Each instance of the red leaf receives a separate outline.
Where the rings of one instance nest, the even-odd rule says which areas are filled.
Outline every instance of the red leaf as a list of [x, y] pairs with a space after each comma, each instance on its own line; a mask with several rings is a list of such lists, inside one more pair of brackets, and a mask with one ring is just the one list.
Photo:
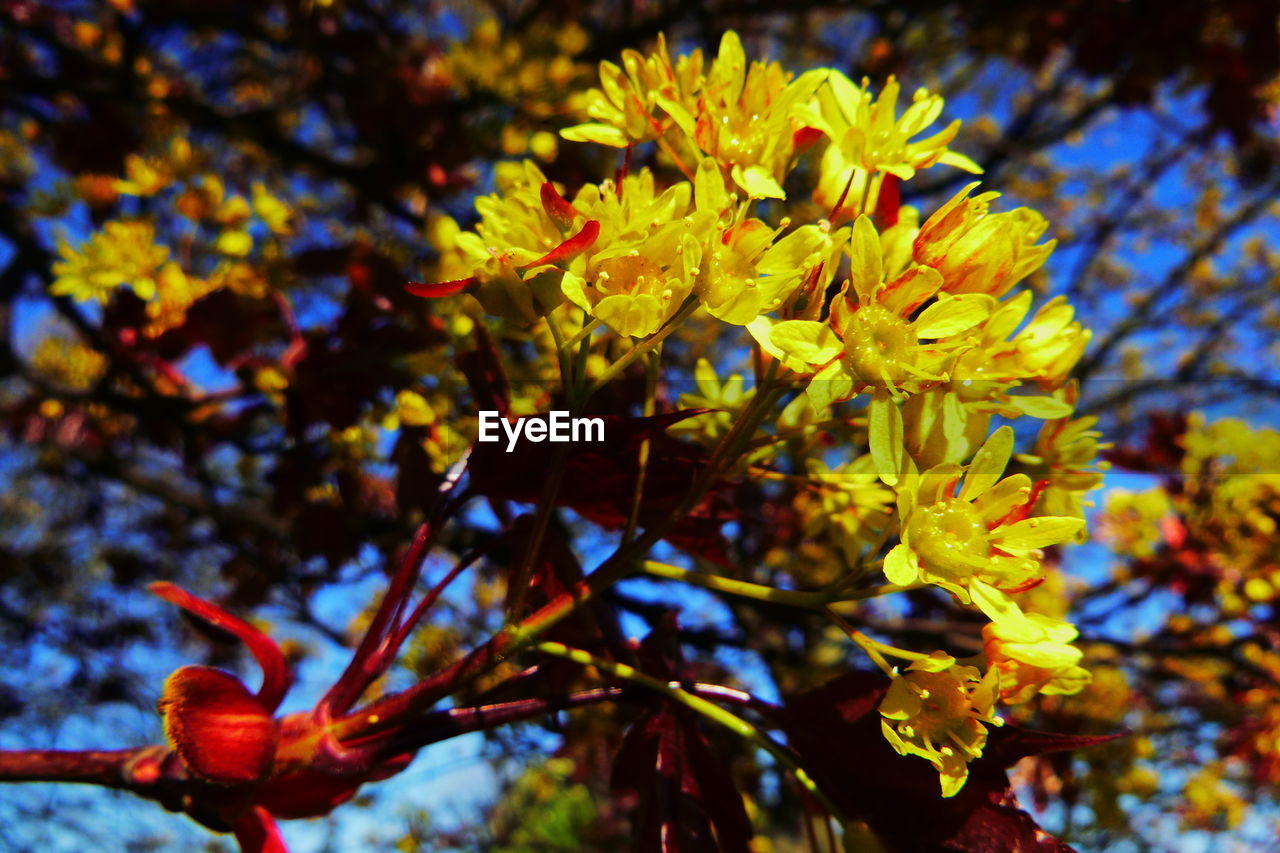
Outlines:
[[255, 801], [279, 819], [304, 819], [324, 816], [354, 796], [362, 784], [387, 779], [404, 769], [414, 759], [411, 753], [388, 759], [366, 774], [332, 774], [310, 769], [305, 769], [271, 778], [260, 787], [255, 795]]
[[477, 349], [459, 353], [454, 361], [467, 380], [473, 394], [476, 408], [480, 410], [495, 410], [505, 417], [509, 409], [510, 389], [500, 355], [491, 337], [483, 325], [477, 324], [474, 328]]
[[463, 291], [469, 286], [476, 283], [475, 276], [462, 279], [437, 283], [411, 282], [405, 284], [404, 289], [412, 295], [428, 298], [439, 298], [454, 295]]
[[158, 704], [167, 737], [187, 767], [200, 778], [227, 785], [252, 783], [265, 778], [273, 763], [277, 742], [277, 731], [270, 712], [235, 676], [209, 667], [187, 666], [176, 671], [166, 680], [162, 696]]
[[[640, 524], [651, 524], [664, 517], [687, 493], [707, 458], [702, 448], [670, 437], [663, 432], [668, 425], [704, 411], [689, 410], [650, 417], [599, 416], [604, 425], [604, 441], [568, 442], [565, 470], [554, 504], [571, 508], [602, 527], [621, 529], [630, 516], [641, 444], [648, 438], [651, 444], [640, 514]], [[487, 497], [530, 503], [541, 501], [544, 483], [551, 474], [552, 450], [545, 450], [522, 439], [510, 453], [505, 432], [500, 430], [500, 441], [475, 443], [469, 461], [472, 490]], [[705, 501], [669, 529], [665, 539], [695, 555], [723, 563], [726, 546], [719, 531], [722, 524], [733, 516], [714, 491]], [[546, 415], [520, 417], [515, 421], [546, 420]]]
[[[534, 562], [525, 603], [532, 612], [574, 590], [584, 579], [583, 570], [568, 541], [558, 529], [551, 527], [545, 531], [538, 557]], [[598, 649], [609, 644], [619, 648], [626, 642], [613, 609], [597, 599], [577, 609], [550, 629], [546, 637], [574, 647]], [[505, 537], [512, 555], [527, 554], [533, 529], [533, 515], [524, 514], [515, 519]], [[565, 671], [576, 677], [580, 672], [580, 667], [565, 660]], [[558, 661], [551, 661], [545, 666], [558, 667]]]
[[730, 774], [698, 727], [696, 717], [690, 712], [665, 706], [647, 713], [628, 731], [614, 765], [612, 784], [616, 791], [639, 799], [637, 849], [671, 851], [749, 851], [753, 832], [740, 795]]
[[588, 220], [580, 231], [537, 260], [521, 265], [521, 268], [536, 267], [546, 265], [553, 265], [572, 258], [581, 253], [593, 245], [600, 233], [600, 223], [595, 220]]
[[1181, 462], [1185, 454], [1185, 434], [1188, 426], [1186, 415], [1181, 413], [1164, 413], [1156, 412], [1151, 414], [1143, 448], [1120, 447], [1103, 450], [1100, 455], [1104, 459], [1120, 467], [1132, 470], [1179, 476], [1181, 467]]

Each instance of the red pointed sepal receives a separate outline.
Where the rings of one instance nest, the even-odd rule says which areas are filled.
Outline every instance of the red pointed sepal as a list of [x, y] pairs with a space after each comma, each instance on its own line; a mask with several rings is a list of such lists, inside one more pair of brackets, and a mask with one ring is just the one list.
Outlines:
[[878, 198], [875, 210], [875, 218], [877, 226], [882, 230], [896, 225], [899, 219], [901, 205], [900, 184], [900, 179], [891, 174], [885, 174]]
[[796, 154], [800, 154], [806, 151], [825, 135], [824, 132], [816, 128], [808, 126], [804, 126], [793, 131], [793, 148]]
[[271, 711], [237, 677], [210, 667], [188, 666], [177, 670], [166, 680], [162, 697], [158, 703], [167, 739], [192, 773], [208, 781], [228, 785], [240, 785], [259, 782], [269, 774], [274, 760], [278, 737]]
[[593, 245], [599, 236], [601, 228], [600, 222], [596, 220], [588, 220], [580, 231], [537, 260], [521, 265], [522, 269], [547, 265], [553, 265], [573, 258], [585, 251]]
[[462, 292], [478, 281], [474, 276], [462, 279], [443, 282], [430, 283], [426, 282], [410, 282], [405, 285], [405, 290], [412, 295], [427, 298], [440, 298], [453, 295]]
[[552, 221], [562, 232], [566, 232], [571, 228], [576, 217], [580, 215], [576, 208], [557, 191], [552, 183], [548, 181], [543, 184], [540, 190], [540, 197], [544, 210]]

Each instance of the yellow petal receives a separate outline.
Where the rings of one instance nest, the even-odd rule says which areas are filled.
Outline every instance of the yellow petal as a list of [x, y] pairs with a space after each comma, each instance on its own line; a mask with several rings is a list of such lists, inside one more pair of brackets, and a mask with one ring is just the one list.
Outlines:
[[1084, 525], [1084, 519], [1071, 517], [1035, 517], [992, 531], [991, 539], [1003, 549], [1035, 549], [1070, 541]]
[[625, 148], [631, 143], [628, 137], [621, 129], [609, 125], [598, 123], [585, 123], [563, 129], [559, 132], [563, 138], [570, 141], [585, 142], [591, 142], [612, 147]]
[[1014, 444], [1014, 434], [1012, 428], [1006, 425], [999, 428], [992, 434], [974, 456], [969, 466], [964, 485], [958, 497], [962, 500], [973, 500], [985, 493], [999, 481], [1011, 457]]
[[918, 565], [913, 551], [905, 545], [899, 544], [892, 549], [885, 557], [883, 568], [886, 578], [890, 583], [898, 585], [908, 585], [916, 582], [918, 578]]
[[897, 483], [903, 467], [904, 447], [903, 424], [900, 409], [886, 394], [878, 394], [871, 402], [869, 408], [869, 434], [870, 452], [880, 479], [891, 487]]

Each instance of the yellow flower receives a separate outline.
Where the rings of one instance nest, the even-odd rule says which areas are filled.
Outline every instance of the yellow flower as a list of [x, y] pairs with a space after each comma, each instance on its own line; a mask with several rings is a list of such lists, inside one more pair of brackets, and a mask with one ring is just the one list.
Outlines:
[[983, 629], [984, 653], [991, 669], [999, 673], [999, 693], [1002, 701], [1012, 704], [1026, 702], [1038, 693], [1049, 695], [1070, 695], [1078, 692], [1092, 680], [1088, 671], [1077, 665], [1082, 656], [1081, 650], [1070, 644], [1079, 632], [1069, 623], [1036, 613], [1019, 614], [1014, 618], [1006, 618], [988, 623]]
[[[869, 218], [861, 215], [853, 226], [849, 249], [851, 260], [851, 280], [832, 303], [829, 324], [801, 320], [785, 321], [770, 327], [759, 323], [751, 330], [766, 348], [796, 372], [815, 375], [808, 390], [812, 399], [842, 399], [869, 387], [907, 390], [914, 393], [946, 379], [945, 368], [957, 347], [968, 345], [962, 337], [950, 342], [942, 341], [985, 321], [995, 302], [985, 295], [938, 295], [941, 278], [931, 267], [911, 266], [886, 283], [884, 279], [884, 255], [879, 237]], [[936, 295], [938, 299], [910, 320], [919, 307]]]
[[695, 367], [694, 377], [696, 392], [680, 394], [679, 405], [681, 409], [711, 409], [705, 414], [684, 420], [670, 427], [669, 431], [675, 434], [693, 434], [702, 437], [709, 445], [730, 430], [743, 409], [755, 397], [755, 388], [746, 388], [743, 376], [736, 373], [721, 382], [711, 362], [704, 358], [699, 358]]
[[646, 170], [625, 177], [619, 187], [607, 180], [602, 186], [585, 185], [573, 201], [573, 208], [588, 220], [599, 223], [599, 235], [594, 244], [569, 262], [561, 282], [562, 293], [572, 302], [603, 321], [620, 334], [642, 337], [654, 332], [677, 312], [694, 287], [702, 254], [701, 244], [685, 218], [692, 190], [687, 182], [679, 183], [658, 195], [652, 173]]
[[1063, 297], [1057, 297], [1040, 308], [1026, 325], [1010, 340], [1009, 335], [1022, 324], [1031, 306], [1032, 294], [1025, 290], [994, 309], [987, 319], [964, 333], [972, 345], [963, 349], [950, 371], [954, 389], [965, 402], [985, 401], [989, 411], [1012, 417], [1024, 414], [1042, 418], [1061, 418], [1071, 414], [1075, 407], [1064, 400], [1046, 396], [1012, 396], [1005, 393], [1027, 381], [1035, 381], [1042, 389], [1051, 390], [1061, 386], [1087, 346], [1091, 333], [1074, 320], [1074, 310]]
[[717, 58], [712, 63], [696, 103], [692, 105], [692, 112], [677, 110], [671, 115], [701, 151], [712, 157], [750, 198], [786, 198], [781, 185], [794, 151], [794, 115], [799, 105], [810, 98], [827, 74], [824, 70], [809, 71], [793, 81], [778, 62], [747, 64], [741, 43], [736, 33], [731, 30], [724, 33]]
[[[1102, 485], [1103, 472], [1109, 465], [1098, 460], [1100, 433], [1093, 429], [1098, 420], [1095, 416], [1077, 419], [1063, 418], [1046, 421], [1039, 433], [1031, 453], [1018, 455], [1018, 460], [1031, 467], [1030, 473], [1034, 478], [1047, 480], [1047, 486], [1041, 496], [1041, 505], [1047, 514], [1084, 518], [1085, 494]], [[1054, 395], [1072, 406], [1076, 404], [1078, 388], [1074, 380]]]
[[[692, 122], [681, 102], [700, 88], [702, 77], [702, 54], [700, 50], [681, 58], [674, 67], [667, 51], [664, 35], [659, 34], [655, 52], [647, 57], [633, 50], [622, 52], [623, 68], [607, 60], [600, 63], [601, 88], [589, 90], [586, 96], [586, 112], [596, 122], [577, 125], [561, 131], [561, 137], [573, 141], [592, 142], [613, 147], [622, 147], [659, 138], [677, 122], [672, 113], [691, 128]], [[659, 108], [666, 115], [658, 115]]]
[[[889, 552], [884, 562], [884, 573], [891, 583], [904, 585], [922, 581], [942, 587], [967, 604], [975, 585], [1013, 592], [1036, 582], [1041, 569], [1042, 548], [1071, 540], [1084, 523], [1082, 519], [1063, 517], [1027, 517], [1035, 501], [1030, 479], [1021, 473], [1000, 479], [1013, 450], [1013, 430], [1006, 425], [995, 431], [966, 467], [946, 463], [917, 474], [910, 470], [898, 483], [898, 504], [902, 541]], [[879, 419], [872, 413], [872, 453], [883, 456], [892, 452], [879, 446], [893, 440], [878, 428]]]
[[[701, 50], [680, 58], [673, 67], [662, 35], [655, 52], [646, 57], [632, 51], [623, 52], [623, 68], [608, 62], [601, 63], [601, 87], [587, 94], [587, 113], [597, 121], [562, 130], [565, 139], [622, 147], [656, 139], [683, 147], [690, 146], [713, 159], [727, 177], [752, 198], [785, 198], [781, 184], [794, 152], [795, 113], [813, 94], [827, 74], [825, 70], [810, 71], [793, 80], [778, 62], [748, 64], [739, 36], [732, 29], [723, 35], [718, 54], [704, 74]], [[679, 163], [689, 174], [689, 166]]]
[[679, 221], [665, 225], [638, 246], [621, 253], [609, 252], [607, 256], [594, 258], [594, 280], [589, 282], [573, 270], [566, 271], [562, 280], [562, 290], [569, 300], [604, 322], [619, 334], [640, 337], [652, 334], [676, 313], [691, 290], [700, 256], [700, 247]]
[[1047, 220], [1036, 211], [1023, 207], [1005, 213], [988, 214], [989, 203], [1000, 195], [992, 191], [972, 198], [966, 197], [979, 184], [975, 182], [968, 185], [934, 213], [921, 227], [913, 245], [914, 258], [918, 263], [936, 268], [943, 277], [943, 290], [952, 293], [984, 293], [997, 297], [1004, 295], [1016, 284], [1041, 266], [1056, 246], [1056, 239], [1040, 245], [1034, 244], [1048, 228]]
[[238, 229], [231, 229], [222, 231], [216, 241], [215, 246], [220, 253], [234, 257], [243, 257], [249, 254], [253, 246], [253, 240], [250, 234], [246, 231]]
[[292, 231], [291, 219], [293, 214], [292, 209], [269, 192], [262, 182], [255, 182], [252, 186], [252, 209], [274, 235], [289, 235]]
[[878, 547], [890, 522], [895, 494], [877, 478], [873, 461], [869, 455], [863, 455], [849, 463], [832, 468], [819, 459], [811, 457], [806, 460], [807, 479], [816, 486], [797, 495], [796, 506], [804, 521], [803, 531], [806, 538], [825, 537], [843, 552], [847, 565], [859, 565], [868, 547]]
[[544, 175], [532, 161], [526, 161], [516, 172], [500, 176], [500, 193], [478, 198], [474, 204], [481, 218], [474, 232], [460, 232], [451, 240], [461, 255], [461, 266], [469, 268], [478, 285], [475, 295], [487, 312], [514, 322], [533, 323], [545, 310], [555, 307], [561, 300], [559, 277], [539, 276], [529, 282], [520, 271], [551, 252], [565, 241], [567, 227], [577, 221], [577, 210], [563, 214], [559, 222], [552, 218], [553, 209], [544, 203], [543, 186], [549, 186]]
[[154, 338], [173, 328], [180, 326], [185, 322], [187, 311], [196, 300], [216, 289], [218, 285], [208, 280], [187, 276], [176, 262], [168, 262], [157, 275], [157, 287], [155, 296], [146, 306], [148, 322], [143, 330], [146, 336]]
[[131, 154], [126, 157], [125, 164], [126, 179], [116, 181], [115, 186], [117, 191], [123, 194], [139, 196], [151, 196], [161, 191], [174, 181], [173, 170], [167, 160], [162, 158], [148, 158], [135, 154]]
[[983, 678], [975, 667], [957, 665], [953, 658], [939, 650], [927, 657], [913, 662], [904, 673], [895, 675], [880, 706], [883, 736], [900, 755], [914, 755], [928, 760], [939, 773], [943, 797], [950, 797], [959, 792], [967, 779], [969, 761], [980, 756], [987, 740], [986, 724], [1002, 725], [994, 713], [997, 675], [993, 669]]
[[748, 325], [759, 316], [779, 308], [803, 284], [820, 295], [834, 275], [838, 256], [847, 232], [842, 230], [833, 233], [822, 224], [801, 226], [779, 240], [777, 236], [789, 223], [775, 229], [758, 219], [742, 219], [737, 213], [736, 195], [728, 192], [717, 166], [705, 159], [698, 169], [695, 188], [696, 212], [690, 219], [690, 228], [704, 237], [703, 257], [696, 283], [696, 293], [710, 315], [733, 325]]
[[703, 240], [697, 226], [710, 224], [707, 217], [688, 218], [692, 188], [684, 181], [658, 193], [652, 173], [647, 169], [625, 176], [620, 183], [585, 184], [571, 202], [563, 198], [532, 162], [526, 162], [500, 193], [478, 199], [475, 206], [482, 217], [474, 232], [458, 232], [452, 220], [436, 221], [431, 240], [442, 250], [442, 269], [469, 270], [463, 279], [438, 285], [415, 285], [423, 295], [448, 295], [474, 284], [474, 294], [489, 313], [530, 324], [565, 298], [622, 334], [640, 337], [651, 334], [676, 313], [694, 288], [702, 255]]
[[[942, 112], [943, 98], [918, 88], [910, 105], [900, 118], [896, 114], [900, 86], [891, 76], [879, 98], [873, 101], [865, 80], [861, 89], [837, 69], [829, 69], [825, 84], [818, 89], [815, 105], [798, 113], [801, 120], [822, 131], [831, 141], [822, 158], [820, 177], [813, 197], [820, 206], [831, 210], [833, 220], [841, 219], [862, 209], [873, 209], [884, 172], [908, 181], [919, 170], [940, 163], [976, 173], [982, 171], [970, 158], [946, 148], [959, 131], [960, 123], [957, 119], [940, 132], [916, 142], [908, 141], [934, 123]], [[865, 194], [869, 203], [860, 209], [857, 204]]]
[[151, 300], [156, 290], [155, 273], [168, 256], [170, 250], [154, 243], [154, 227], [147, 222], [114, 220], [106, 223], [103, 228], [77, 249], [72, 249], [64, 240], [58, 245], [61, 259], [53, 264], [54, 281], [50, 286], [50, 293], [56, 296], [67, 295], [78, 301], [94, 300], [105, 304], [117, 288], [128, 285], [142, 300]]

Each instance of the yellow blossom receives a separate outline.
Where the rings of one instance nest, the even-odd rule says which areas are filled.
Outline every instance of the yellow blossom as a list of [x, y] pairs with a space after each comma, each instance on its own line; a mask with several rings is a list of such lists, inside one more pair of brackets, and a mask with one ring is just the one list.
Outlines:
[[[956, 336], [986, 319], [994, 302], [984, 295], [937, 295], [942, 279], [930, 267], [910, 266], [886, 284], [883, 249], [878, 235], [868, 216], [860, 216], [854, 224], [848, 248], [851, 259], [851, 280], [832, 304], [828, 324], [798, 320], [781, 322], [769, 329], [766, 339], [762, 323], [752, 329], [758, 339], [795, 371], [815, 375], [809, 391], [811, 397], [819, 393], [823, 403], [872, 387], [917, 391], [947, 378], [944, 371], [953, 351], [967, 342]], [[911, 315], [935, 295], [937, 299], [911, 320]]]
[[1012, 704], [1025, 702], [1038, 693], [1049, 695], [1075, 694], [1090, 682], [1089, 672], [1078, 665], [1082, 655], [1080, 650], [1069, 643], [1079, 634], [1072, 624], [1037, 613], [1023, 613], [1011, 600], [998, 618], [983, 627], [984, 653], [990, 667], [999, 673], [999, 695], [1004, 702]]
[[106, 223], [101, 230], [75, 250], [63, 240], [59, 244], [60, 259], [53, 264], [54, 280], [50, 287], [50, 294], [71, 296], [78, 301], [94, 300], [105, 304], [117, 288], [127, 286], [142, 299], [147, 300], [154, 296], [156, 285], [154, 277], [158, 268], [168, 256], [170, 250], [154, 243], [155, 230], [151, 224], [139, 221], [112, 220]]
[[1016, 284], [1041, 266], [1056, 246], [1056, 239], [1040, 245], [1034, 244], [1046, 231], [1048, 223], [1042, 215], [1026, 207], [999, 214], [988, 214], [990, 202], [1000, 195], [991, 191], [969, 199], [968, 194], [979, 184], [975, 182], [968, 185], [934, 213], [921, 227], [912, 245], [916, 262], [938, 269], [943, 278], [943, 290], [952, 293], [984, 293], [997, 297], [1004, 295]]
[[219, 252], [234, 257], [243, 257], [249, 254], [253, 246], [253, 239], [247, 231], [237, 229], [223, 230], [217, 238], [215, 245]]
[[[727, 177], [752, 198], [785, 198], [781, 183], [794, 153], [795, 113], [812, 96], [828, 72], [824, 70], [810, 71], [793, 80], [779, 63], [748, 62], [737, 33], [729, 29], [722, 37], [717, 55], [704, 73], [701, 51], [681, 57], [673, 67], [662, 36], [654, 53], [646, 57], [632, 51], [623, 52], [624, 69], [607, 62], [601, 64], [601, 88], [587, 93], [587, 112], [597, 122], [575, 126], [562, 132], [564, 138], [621, 147], [670, 136], [680, 148], [692, 148], [716, 162]], [[691, 167], [681, 162], [687, 174]]]
[[594, 245], [569, 262], [560, 286], [569, 300], [603, 321], [620, 334], [641, 337], [651, 334], [676, 313], [693, 288], [703, 252], [684, 217], [690, 202], [690, 186], [682, 181], [659, 195], [651, 172], [645, 170], [625, 177], [618, 188], [608, 181], [599, 187], [587, 184], [574, 199], [573, 206], [587, 220], [599, 223], [599, 235]]
[[125, 158], [125, 179], [116, 181], [116, 190], [124, 194], [138, 196], [152, 196], [172, 183], [174, 176], [166, 160], [159, 158], [150, 158], [131, 153]]
[[987, 739], [986, 723], [999, 726], [1001, 722], [994, 714], [997, 677], [993, 669], [984, 678], [975, 667], [957, 665], [953, 658], [939, 650], [929, 656], [913, 662], [905, 672], [895, 675], [880, 706], [883, 736], [900, 755], [914, 755], [928, 760], [939, 773], [942, 795], [948, 798], [958, 793], [967, 779], [969, 762], [981, 755]]
[[[946, 148], [959, 131], [960, 121], [956, 119], [943, 130], [927, 138], [913, 142], [909, 140], [933, 124], [942, 113], [943, 99], [920, 88], [914, 93], [912, 103], [900, 118], [896, 113], [900, 87], [895, 78], [890, 77], [878, 99], [873, 99], [865, 80], [861, 89], [840, 71], [829, 68], [825, 84], [818, 89], [814, 106], [800, 112], [800, 118], [826, 135], [831, 142], [823, 155], [819, 182], [813, 197], [819, 205], [832, 211], [832, 219], [841, 219], [873, 207], [885, 173], [907, 181], [919, 170], [940, 163], [977, 173], [982, 170], [969, 158]], [[869, 203], [859, 208], [858, 203], [865, 195]]]
[[[1083, 519], [1063, 517], [1027, 517], [1033, 496], [1029, 478], [1021, 473], [1001, 478], [1013, 448], [1013, 431], [1007, 425], [995, 431], [966, 467], [946, 463], [917, 474], [910, 470], [897, 484], [901, 542], [886, 555], [883, 571], [890, 582], [903, 585], [922, 581], [943, 587], [966, 604], [975, 585], [1010, 592], [1035, 582], [1041, 570], [1042, 548], [1070, 541], [1083, 525]], [[876, 428], [878, 419], [873, 416], [872, 454], [883, 456], [891, 452], [880, 448], [892, 439]]]
[[252, 210], [263, 222], [274, 235], [289, 235], [292, 230], [291, 220], [293, 212], [289, 206], [270, 193], [262, 182], [255, 182], [252, 186]]
[[848, 230], [832, 231], [822, 224], [804, 225], [778, 240], [778, 235], [789, 223], [774, 229], [760, 219], [743, 219], [737, 215], [737, 196], [727, 190], [716, 164], [706, 159], [699, 168], [695, 188], [696, 212], [689, 226], [704, 235], [704, 255], [695, 287], [698, 297], [711, 316], [735, 325], [749, 325], [759, 316], [779, 308], [803, 284], [819, 298], [834, 275], [840, 251]]
[[189, 276], [174, 262], [168, 262], [157, 276], [157, 287], [155, 297], [147, 303], [146, 310], [148, 321], [143, 330], [146, 337], [157, 337], [170, 329], [178, 327], [185, 322], [187, 310], [199, 298], [214, 290], [218, 285], [207, 280]]
[[683, 109], [670, 109], [673, 119], [700, 150], [712, 158], [750, 198], [786, 198], [781, 183], [794, 152], [794, 115], [799, 105], [811, 97], [828, 72], [824, 70], [809, 71], [793, 81], [779, 63], [747, 62], [738, 35], [732, 29], [724, 34], [717, 57], [711, 64], [696, 103], [683, 105]]
[[984, 403], [987, 411], [1011, 417], [1026, 415], [1042, 418], [1060, 418], [1072, 414], [1073, 405], [1060, 398], [1035, 395], [1012, 395], [1007, 392], [1027, 382], [1035, 382], [1041, 389], [1052, 390], [1061, 386], [1083, 353], [1091, 335], [1074, 317], [1074, 310], [1064, 297], [1057, 297], [1041, 307], [1011, 340], [1010, 335], [1023, 324], [1032, 302], [1032, 293], [1024, 290], [996, 307], [987, 319], [962, 333], [971, 346], [958, 348], [958, 357], [950, 367], [952, 388], [965, 403]]
[[[1092, 416], [1078, 419], [1062, 418], [1046, 421], [1041, 429], [1031, 453], [1017, 455], [1018, 460], [1031, 467], [1031, 476], [1048, 482], [1041, 496], [1041, 505], [1046, 514], [1084, 518], [1085, 495], [1102, 484], [1103, 472], [1109, 465], [1098, 460], [1100, 433], [1093, 429], [1098, 419]], [[1078, 397], [1078, 387], [1073, 381], [1056, 394], [1073, 407]]]
[[589, 90], [586, 97], [586, 112], [595, 122], [576, 125], [560, 132], [563, 137], [572, 141], [591, 142], [614, 147], [622, 147], [658, 138], [678, 122], [670, 115], [675, 112], [690, 127], [692, 122], [681, 102], [698, 90], [702, 80], [702, 54], [700, 50], [681, 57], [677, 66], [672, 64], [663, 35], [659, 34], [656, 50], [647, 57], [632, 49], [622, 52], [623, 67], [604, 60], [600, 65], [601, 88]]

